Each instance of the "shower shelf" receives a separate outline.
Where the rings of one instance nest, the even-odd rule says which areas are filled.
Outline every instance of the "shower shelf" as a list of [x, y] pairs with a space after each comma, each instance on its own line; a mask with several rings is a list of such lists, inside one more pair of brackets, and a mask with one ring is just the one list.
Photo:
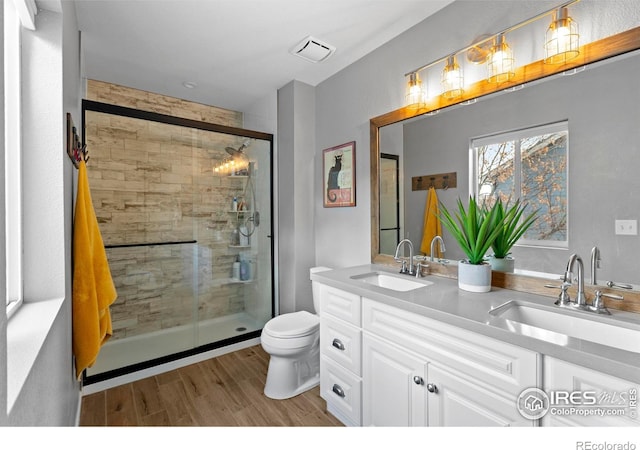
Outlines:
[[249, 284], [253, 282], [254, 281], [253, 279], [247, 280], [242, 280], [230, 278], [227, 280], [225, 280], [221, 283], [224, 284]]
[[251, 247], [250, 245], [246, 246], [236, 245], [229, 245], [229, 248], [240, 249], [250, 249]]

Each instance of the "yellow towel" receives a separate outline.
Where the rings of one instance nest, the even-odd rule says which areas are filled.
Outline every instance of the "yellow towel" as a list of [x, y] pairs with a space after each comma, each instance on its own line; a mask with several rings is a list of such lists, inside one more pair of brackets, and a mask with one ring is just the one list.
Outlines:
[[[438, 216], [439, 212], [438, 207], [438, 201], [435, 189], [431, 186], [428, 191], [424, 216], [423, 236], [420, 249], [423, 254], [431, 256], [430, 253], [430, 247], [432, 239], [437, 235], [442, 236], [441, 223]], [[436, 254], [432, 256], [439, 258], [442, 256], [438, 244], [436, 247]]]
[[76, 375], [79, 380], [83, 371], [94, 364], [102, 345], [112, 334], [112, 328], [109, 307], [118, 296], [111, 275], [103, 242], [91, 198], [85, 162], [79, 161], [77, 196], [75, 208], [73, 243], [73, 295], [72, 299], [73, 309], [73, 352], [76, 359]]

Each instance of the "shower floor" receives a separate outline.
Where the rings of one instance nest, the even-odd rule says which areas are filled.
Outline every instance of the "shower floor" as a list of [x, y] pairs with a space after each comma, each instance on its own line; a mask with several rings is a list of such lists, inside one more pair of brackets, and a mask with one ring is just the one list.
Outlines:
[[196, 331], [192, 326], [183, 326], [152, 333], [107, 342], [101, 349], [97, 360], [93, 367], [87, 369], [86, 375], [91, 376], [192, 349], [195, 347], [212, 343], [243, 334], [262, 329], [264, 322], [257, 320], [245, 312], [214, 319], [198, 322]]

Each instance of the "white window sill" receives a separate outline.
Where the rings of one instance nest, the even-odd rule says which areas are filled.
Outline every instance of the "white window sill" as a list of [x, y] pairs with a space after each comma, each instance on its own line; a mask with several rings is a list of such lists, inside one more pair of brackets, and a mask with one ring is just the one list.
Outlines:
[[30, 373], [65, 299], [53, 299], [48, 301], [30, 302], [24, 302], [8, 321], [7, 328], [7, 414], [11, 411]]

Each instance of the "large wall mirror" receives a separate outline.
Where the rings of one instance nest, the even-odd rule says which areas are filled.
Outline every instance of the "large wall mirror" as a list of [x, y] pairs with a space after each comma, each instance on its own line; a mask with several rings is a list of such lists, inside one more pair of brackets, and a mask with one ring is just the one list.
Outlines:
[[[457, 188], [437, 190], [438, 199], [452, 208], [458, 198], [467, 199], [470, 193], [470, 141], [485, 136], [560, 122], [568, 123], [568, 245], [558, 248], [519, 246], [513, 248], [517, 273], [555, 278], [562, 273], [571, 254], [578, 253], [584, 261], [586, 283], [590, 281], [590, 252], [594, 246], [600, 250], [600, 266], [597, 271], [597, 284], [615, 283], [632, 285], [636, 291], [640, 286], [640, 266], [635, 259], [640, 253], [640, 235], [619, 235], [615, 220], [640, 220], [640, 84], [636, 75], [640, 72], [640, 27], [591, 44], [585, 60], [568, 76], [565, 69], [559, 69], [527, 81], [523, 88], [489, 92], [474, 91], [478, 101], [464, 98], [454, 105], [439, 108], [438, 114], [402, 108], [371, 120], [372, 262], [394, 265], [392, 256], [380, 250], [380, 203], [386, 197], [380, 186], [380, 155], [390, 153], [399, 155], [401, 237], [408, 237], [419, 248], [427, 190], [412, 190], [411, 177], [452, 172], [457, 172]], [[446, 260], [455, 261], [464, 258], [455, 241], [444, 231], [444, 238], [447, 245]]]

